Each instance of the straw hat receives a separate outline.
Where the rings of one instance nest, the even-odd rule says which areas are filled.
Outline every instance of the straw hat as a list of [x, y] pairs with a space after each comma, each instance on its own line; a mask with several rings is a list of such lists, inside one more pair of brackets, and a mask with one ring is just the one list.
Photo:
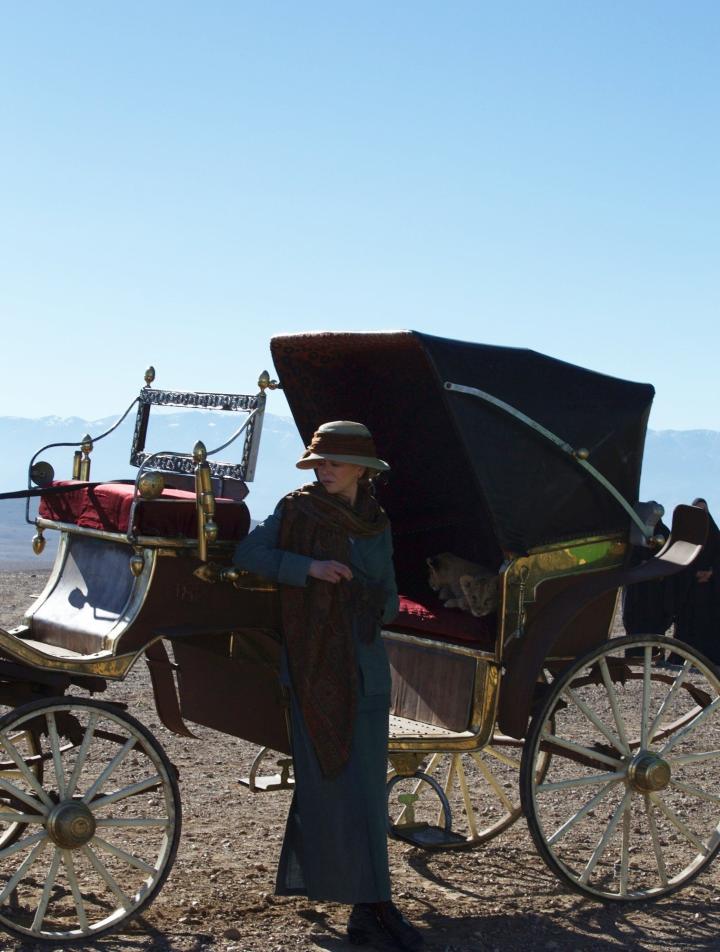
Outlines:
[[316, 467], [319, 460], [327, 460], [332, 462], [349, 463], [366, 467], [376, 471], [386, 471], [391, 469], [386, 462], [378, 458], [372, 436], [367, 427], [357, 422], [341, 420], [322, 424], [315, 432], [312, 439], [303, 456], [295, 465], [300, 469], [312, 469]]

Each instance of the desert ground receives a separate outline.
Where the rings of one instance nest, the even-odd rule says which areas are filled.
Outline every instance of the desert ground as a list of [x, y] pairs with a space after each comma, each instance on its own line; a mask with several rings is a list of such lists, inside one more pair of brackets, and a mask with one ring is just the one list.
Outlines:
[[[140, 663], [125, 682], [111, 685], [103, 698], [127, 702], [130, 711], [157, 735], [179, 773], [183, 807], [183, 833], [171, 875], [149, 909], [120, 933], [95, 940], [92, 947], [107, 952], [199, 952], [206, 949], [233, 952], [338, 952], [351, 948], [343, 935], [347, 910], [339, 906], [273, 896], [274, 873], [289, 802], [288, 791], [254, 794], [238, 784], [258, 751], [252, 745], [198, 726], [196, 741], [174, 736], [158, 724], [147, 669]], [[396, 901], [422, 930], [429, 952], [568, 952], [630, 950], [720, 950], [720, 867], [717, 863], [681, 892], [656, 902], [641, 904], [604, 904], [570, 891], [540, 860], [522, 818], [479, 850], [428, 853], [394, 840], [389, 846]], [[10, 571], [0, 574], [0, 623], [5, 627], [18, 623], [33, 597], [43, 589], [45, 572]], [[2, 935], [0, 947], [11, 951], [37, 947]]]

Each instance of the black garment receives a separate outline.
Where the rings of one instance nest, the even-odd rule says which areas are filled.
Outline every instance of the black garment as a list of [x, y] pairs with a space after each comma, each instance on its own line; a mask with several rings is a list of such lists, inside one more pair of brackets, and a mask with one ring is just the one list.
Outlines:
[[[674, 594], [673, 579], [658, 578], [628, 586], [623, 590], [622, 613], [623, 626], [628, 635], [664, 635], [672, 623], [674, 614]], [[636, 547], [631, 564], [636, 565], [652, 557], [654, 553], [650, 548]], [[668, 538], [671, 531], [660, 520], [656, 528], [656, 533]]]
[[[675, 635], [679, 639], [696, 648], [716, 664], [720, 664], [720, 530], [710, 515], [707, 541], [695, 562], [675, 577], [676, 621]], [[708, 581], [700, 582], [697, 577], [697, 572], [711, 570], [712, 574]]]

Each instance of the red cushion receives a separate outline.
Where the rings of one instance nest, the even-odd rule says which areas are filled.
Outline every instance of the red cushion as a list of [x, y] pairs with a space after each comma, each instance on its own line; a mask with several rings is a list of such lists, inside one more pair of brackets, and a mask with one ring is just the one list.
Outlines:
[[[86, 528], [115, 532], [127, 533], [134, 490], [133, 484], [102, 484], [91, 486], [81, 482], [63, 481], [52, 484], [58, 486], [77, 486], [77, 491], [42, 497], [38, 514], [43, 518], [74, 524]], [[197, 534], [195, 492], [166, 488], [158, 500], [138, 500], [134, 515], [134, 532], [139, 535], [151, 536], [196, 538]], [[239, 540], [249, 532], [250, 514], [245, 503], [217, 497], [215, 520], [219, 526], [218, 538], [222, 540]]]
[[479, 618], [460, 610], [441, 607], [432, 607], [418, 603], [404, 596], [400, 596], [400, 611], [398, 616], [388, 627], [392, 629], [443, 640], [472, 644], [477, 647], [492, 647], [495, 637], [496, 615], [491, 615]]

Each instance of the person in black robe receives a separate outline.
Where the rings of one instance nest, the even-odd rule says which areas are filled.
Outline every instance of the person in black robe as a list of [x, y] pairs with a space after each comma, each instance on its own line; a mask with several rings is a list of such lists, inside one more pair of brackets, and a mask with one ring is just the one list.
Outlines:
[[716, 665], [720, 664], [720, 530], [709, 512], [707, 502], [702, 498], [695, 498], [693, 505], [704, 509], [709, 515], [708, 537], [696, 560], [676, 577], [675, 592], [676, 605], [675, 626], [675, 636], [701, 652]]

